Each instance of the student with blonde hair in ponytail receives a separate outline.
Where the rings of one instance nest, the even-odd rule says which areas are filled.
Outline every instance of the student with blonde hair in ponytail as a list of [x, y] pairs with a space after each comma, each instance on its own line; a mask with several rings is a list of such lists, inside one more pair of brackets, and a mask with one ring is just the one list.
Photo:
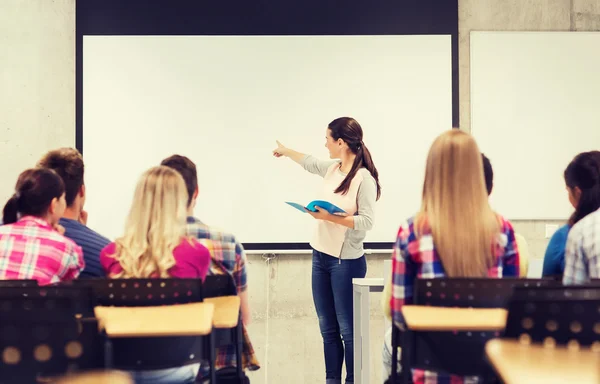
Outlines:
[[[442, 134], [433, 143], [427, 159], [421, 209], [416, 216], [409, 219], [400, 227], [394, 249], [392, 269], [392, 296], [390, 304], [393, 322], [397, 325], [402, 324], [402, 306], [412, 302], [413, 289], [415, 278], [470, 277], [483, 277], [498, 278], [519, 276], [519, 256], [513, 229], [510, 223], [491, 209], [482, 170], [482, 158], [479, 148], [471, 135], [457, 129], [453, 129]], [[413, 369], [413, 383], [462, 382], [471, 378], [460, 377]]]
[[342, 117], [331, 121], [326, 130], [326, 146], [332, 160], [323, 161], [311, 156], [293, 150], [277, 142], [278, 146], [273, 152], [275, 157], [288, 157], [303, 166], [306, 171], [319, 175], [324, 179], [321, 199], [330, 202], [343, 209], [349, 215], [345, 216], [336, 216], [316, 206], [317, 212], [308, 212], [317, 220], [317, 231], [311, 243], [313, 250], [312, 281], [313, 298], [318, 316], [320, 329], [323, 338], [327, 384], [340, 384], [344, 360], [346, 367], [346, 384], [354, 383], [353, 346], [353, 297], [352, 278], [364, 278], [367, 269], [363, 242], [367, 232], [373, 227], [375, 202], [379, 199], [381, 192], [377, 171], [369, 151], [363, 140], [363, 129], [355, 119], [348, 117]]
[[[139, 180], [135, 190], [133, 201], [126, 223], [124, 235], [103, 249], [100, 256], [100, 262], [110, 278], [197, 278], [204, 279], [208, 271], [210, 260], [209, 250], [186, 235], [186, 221], [188, 196], [185, 184], [181, 175], [170, 167], [160, 166], [146, 171]], [[193, 364], [184, 367], [153, 371], [132, 372], [137, 383], [194, 383], [200, 364]]]

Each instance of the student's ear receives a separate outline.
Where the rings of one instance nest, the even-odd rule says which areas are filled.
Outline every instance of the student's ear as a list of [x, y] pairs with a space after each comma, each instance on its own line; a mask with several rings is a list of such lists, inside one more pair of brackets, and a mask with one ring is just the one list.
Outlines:
[[577, 202], [578, 201], [579, 201], [581, 197], [582, 192], [580, 188], [576, 186], [573, 189], [574, 196]]
[[52, 215], [57, 211], [59, 202], [59, 199], [55, 197], [56, 198], [53, 198], [49, 206], [48, 211], [49, 214]]
[[79, 193], [78, 193], [81, 198], [84, 199], [86, 195], [86, 189], [84, 184], [82, 184], [82, 186], [80, 188]]
[[199, 194], [199, 187], [196, 187], [195, 192], [194, 190], [193, 198], [194, 200], [197, 199], [197, 198]]

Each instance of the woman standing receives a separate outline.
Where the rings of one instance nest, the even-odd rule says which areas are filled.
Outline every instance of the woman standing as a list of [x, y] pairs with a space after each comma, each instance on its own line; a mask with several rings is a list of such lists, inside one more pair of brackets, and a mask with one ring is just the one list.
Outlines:
[[341, 384], [342, 366], [345, 356], [346, 370], [346, 384], [354, 382], [353, 352], [353, 302], [352, 279], [365, 277], [367, 269], [363, 244], [366, 232], [373, 227], [375, 201], [379, 199], [381, 192], [377, 172], [368, 149], [363, 142], [363, 130], [357, 121], [348, 117], [341, 117], [331, 122], [326, 131], [326, 147], [332, 160], [324, 161], [295, 151], [277, 142], [278, 146], [272, 153], [277, 157], [288, 157], [303, 166], [304, 170], [323, 177], [323, 189], [320, 198], [342, 208], [348, 216], [333, 215], [317, 207], [317, 212], [308, 212], [317, 220], [317, 230], [310, 244], [313, 250], [312, 284], [313, 298], [319, 320], [320, 331], [323, 337], [327, 384]]

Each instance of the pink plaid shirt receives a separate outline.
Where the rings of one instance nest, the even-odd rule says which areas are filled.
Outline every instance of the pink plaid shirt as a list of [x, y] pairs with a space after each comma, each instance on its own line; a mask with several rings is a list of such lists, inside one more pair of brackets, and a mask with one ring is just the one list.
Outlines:
[[26, 216], [13, 224], [0, 226], [0, 280], [31, 279], [36, 279], [41, 286], [57, 282], [71, 280], [77, 277], [84, 266], [83, 251], [71, 240], [63, 236], [56, 231], [45, 221], [39, 218], [31, 216]]

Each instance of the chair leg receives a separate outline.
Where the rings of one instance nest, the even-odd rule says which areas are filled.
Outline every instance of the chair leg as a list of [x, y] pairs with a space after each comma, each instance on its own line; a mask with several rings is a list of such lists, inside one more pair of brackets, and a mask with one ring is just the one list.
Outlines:
[[105, 335], [104, 350], [104, 365], [105, 369], [112, 369], [113, 367], [113, 348], [111, 340], [109, 339], [107, 335]]
[[210, 378], [210, 382], [211, 384], [215, 384], [217, 383], [216, 378], [215, 355], [215, 348], [216, 344], [215, 339], [215, 330], [213, 329], [210, 334], [209, 337], [209, 356]]
[[412, 371], [412, 364], [414, 341], [414, 335], [412, 331], [407, 329], [401, 333], [401, 346], [402, 350], [401, 359], [400, 358], [401, 363], [402, 371], [401, 371], [402, 383], [407, 384], [413, 384]]
[[391, 384], [397, 384], [398, 382], [397, 364], [398, 360], [398, 350], [397, 345], [399, 344], [399, 340], [398, 330], [393, 325], [392, 334], [392, 338], [391, 342], [392, 348], [391, 373], [390, 380]]
[[238, 324], [233, 331], [234, 335], [233, 340], [235, 344], [236, 360], [236, 369], [238, 378], [240, 383], [243, 383], [244, 378], [242, 358], [243, 344], [242, 345], [243, 337], [243, 325], [241, 316], [241, 312], [238, 323]]

